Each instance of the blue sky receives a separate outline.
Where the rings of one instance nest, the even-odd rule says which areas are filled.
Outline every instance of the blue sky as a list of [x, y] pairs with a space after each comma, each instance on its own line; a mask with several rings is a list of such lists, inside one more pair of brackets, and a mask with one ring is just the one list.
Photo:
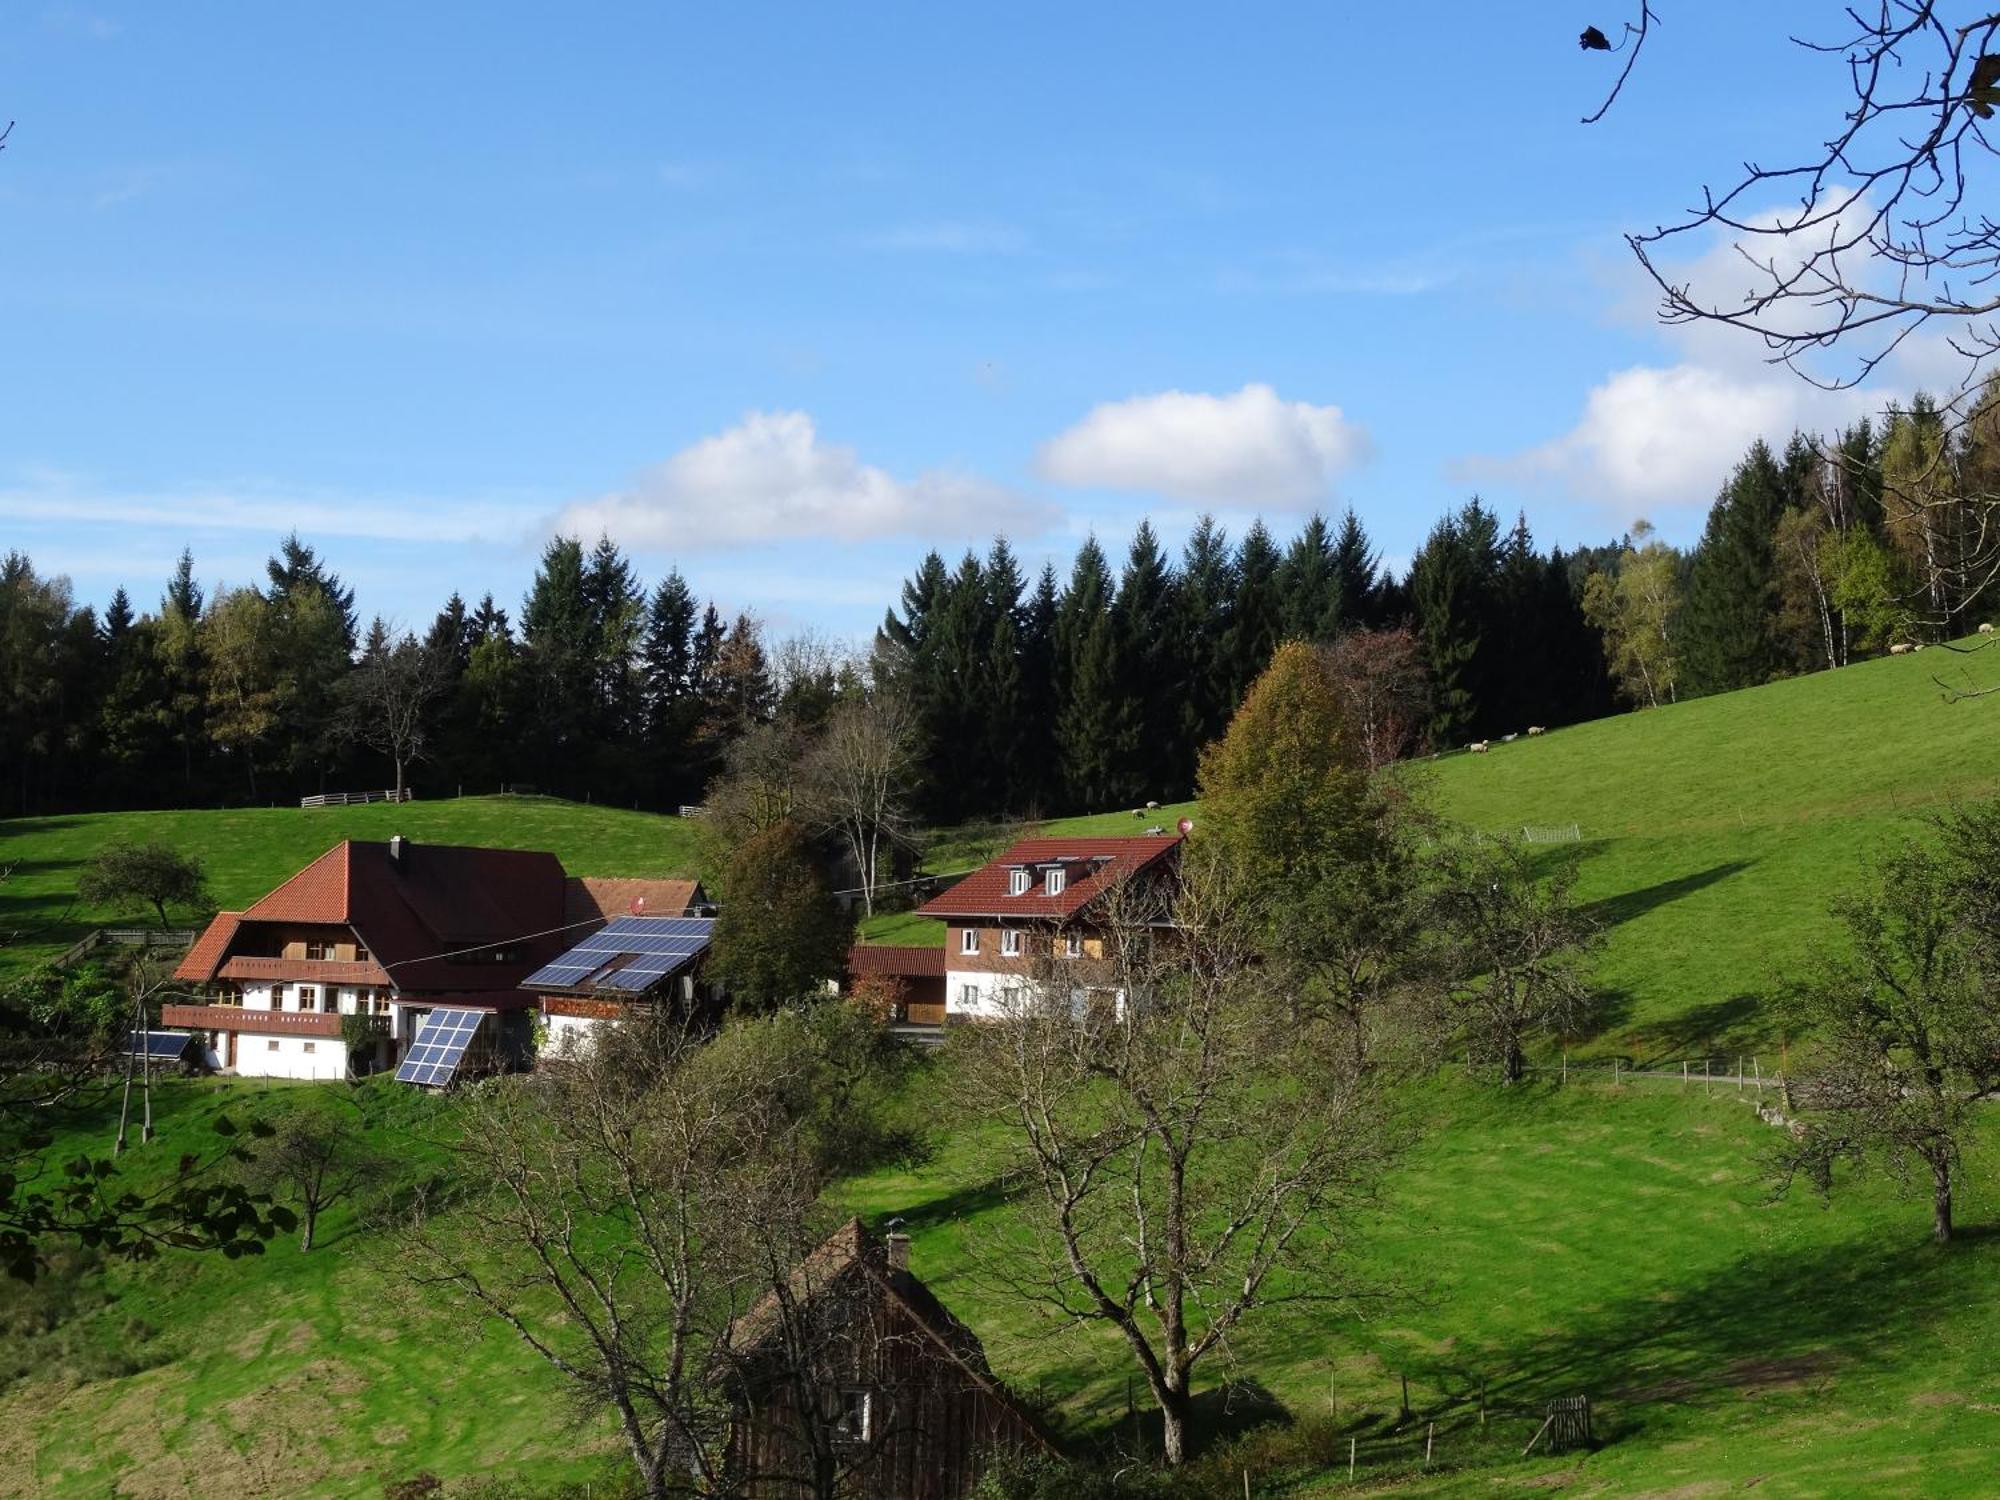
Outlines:
[[358, 587], [360, 608], [420, 627], [450, 589], [516, 603], [553, 528], [613, 529], [650, 577], [677, 563], [700, 592], [789, 628], [864, 636], [926, 547], [954, 554], [1004, 528], [1035, 563], [1095, 529], [1118, 550], [1142, 513], [1175, 540], [1202, 509], [1291, 531], [1309, 510], [1354, 505], [1391, 558], [1404, 559], [1439, 513], [1476, 490], [1562, 544], [1604, 540], [1641, 513], [1684, 541], [1750, 433], [1841, 420], [1881, 396], [1819, 397], [1730, 338], [1658, 330], [1619, 234], [1668, 218], [1747, 155], [1777, 156], [1823, 134], [1841, 79], [1783, 38], [1830, 22], [1830, 7], [1671, 1], [1628, 93], [1605, 124], [1582, 127], [1614, 65], [1575, 46], [1583, 22], [1617, 31], [1619, 4], [1589, 9], [1525, 3], [1353, 6], [796, 5], [14, 6], [0, 20], [0, 118], [18, 122], [0, 165], [0, 536], [97, 602], [121, 582], [149, 606], [184, 543], [206, 582], [254, 582], [275, 539], [295, 524]]

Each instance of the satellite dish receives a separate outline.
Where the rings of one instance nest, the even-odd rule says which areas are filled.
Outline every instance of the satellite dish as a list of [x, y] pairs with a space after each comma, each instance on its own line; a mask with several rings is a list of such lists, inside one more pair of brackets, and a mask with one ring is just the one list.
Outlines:
[[1176, 826], [1180, 835], [1185, 836], [1191, 833], [1194, 827], [1194, 822], [1190, 817], [1182, 816], [1178, 821]]
[[634, 916], [640, 916], [644, 914], [645, 904], [645, 898], [641, 895], [633, 897], [629, 908], [630, 914]]

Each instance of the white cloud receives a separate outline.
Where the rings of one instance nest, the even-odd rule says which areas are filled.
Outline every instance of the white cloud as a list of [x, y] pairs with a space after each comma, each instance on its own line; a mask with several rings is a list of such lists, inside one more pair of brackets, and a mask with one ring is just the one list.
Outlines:
[[1324, 497], [1333, 479], [1367, 455], [1366, 432], [1335, 407], [1283, 401], [1269, 385], [1251, 384], [1227, 396], [1173, 391], [1102, 404], [1040, 449], [1040, 471], [1054, 482], [1075, 487], [1147, 491], [1199, 501], [1278, 506], [1304, 506]]
[[253, 485], [193, 486], [153, 492], [121, 492], [73, 475], [34, 471], [20, 484], [0, 489], [0, 518], [50, 526], [94, 525], [121, 529], [158, 528], [172, 533], [249, 531], [278, 537], [293, 529], [309, 534], [419, 543], [461, 543], [517, 546], [527, 537], [538, 514], [534, 508], [511, 501], [339, 495]]
[[1006, 224], [969, 221], [937, 221], [904, 225], [861, 237], [858, 243], [865, 249], [898, 253], [964, 255], [1017, 255], [1027, 250], [1027, 238], [1020, 229]]
[[933, 469], [905, 481], [862, 461], [852, 448], [822, 441], [808, 413], [752, 412], [727, 431], [702, 439], [639, 476], [626, 489], [568, 506], [554, 522], [558, 530], [592, 537], [601, 530], [633, 548], [692, 550], [759, 542], [816, 538], [850, 541], [878, 537], [1038, 530], [1050, 522], [1048, 509], [1000, 486], [960, 472]]

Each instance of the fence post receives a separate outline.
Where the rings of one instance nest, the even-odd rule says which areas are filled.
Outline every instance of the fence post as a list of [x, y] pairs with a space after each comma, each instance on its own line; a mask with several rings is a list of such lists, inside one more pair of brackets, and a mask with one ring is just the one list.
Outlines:
[[1690, 1063], [1686, 1060], [1683, 1061], [1683, 1082], [1684, 1092], [1686, 1091], [1689, 1081], [1689, 1075]]
[[1356, 1438], [1350, 1437], [1349, 1479], [1351, 1484], [1355, 1478], [1356, 1464]]
[[1704, 1092], [1707, 1097], [1711, 1092], [1711, 1066], [1710, 1059], [1705, 1056], [1704, 1061]]
[[1424, 1461], [1424, 1467], [1428, 1467], [1432, 1459], [1435, 1423], [1433, 1421], [1427, 1424], [1427, 1432]]
[[1763, 1090], [1760, 1059], [1754, 1054], [1751, 1059], [1752, 1063], [1755, 1085], [1758, 1097], [1761, 1102]]

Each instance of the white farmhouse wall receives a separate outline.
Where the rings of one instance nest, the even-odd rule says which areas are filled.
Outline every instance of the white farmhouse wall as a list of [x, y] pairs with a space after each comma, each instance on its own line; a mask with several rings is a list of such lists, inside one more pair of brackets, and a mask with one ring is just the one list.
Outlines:
[[592, 1018], [558, 1014], [545, 1016], [546, 1036], [541, 1051], [544, 1056], [560, 1058], [565, 1055], [580, 1057], [586, 1056], [594, 1044], [598, 1028], [615, 1023]]
[[347, 1065], [345, 1043], [339, 1038], [266, 1037], [247, 1032], [237, 1036], [237, 1076], [327, 1081], [345, 1078]]

